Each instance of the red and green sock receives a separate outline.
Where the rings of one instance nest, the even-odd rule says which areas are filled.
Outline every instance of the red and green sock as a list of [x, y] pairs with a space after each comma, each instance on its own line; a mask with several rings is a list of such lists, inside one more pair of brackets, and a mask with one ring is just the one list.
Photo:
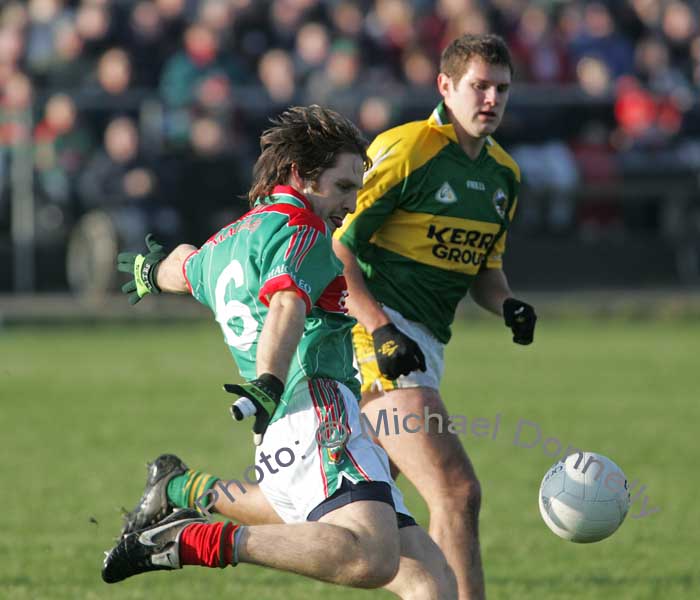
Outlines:
[[199, 509], [195, 502], [199, 498], [214, 486], [219, 479], [211, 474], [190, 469], [181, 475], [176, 476], [168, 483], [167, 490], [168, 499], [176, 506], [180, 508], [194, 508]]

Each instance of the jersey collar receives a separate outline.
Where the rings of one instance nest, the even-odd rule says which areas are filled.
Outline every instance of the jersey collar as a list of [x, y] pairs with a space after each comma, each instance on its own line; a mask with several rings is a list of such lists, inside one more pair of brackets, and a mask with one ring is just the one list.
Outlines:
[[291, 186], [285, 185], [276, 185], [268, 197], [269, 203], [276, 203], [280, 202], [294, 205], [308, 210], [313, 212], [312, 206], [308, 199], [302, 194]]
[[451, 123], [445, 106], [442, 100], [432, 112], [428, 120], [429, 126], [437, 130], [454, 142], [459, 144], [454, 127]]
[[[458, 145], [459, 143], [454, 127], [450, 121], [446, 108], [442, 100], [432, 112], [428, 120], [428, 125]], [[487, 136], [483, 147], [479, 155], [475, 160], [478, 161], [485, 156], [488, 151], [487, 148], [493, 145], [493, 140], [491, 136]]]

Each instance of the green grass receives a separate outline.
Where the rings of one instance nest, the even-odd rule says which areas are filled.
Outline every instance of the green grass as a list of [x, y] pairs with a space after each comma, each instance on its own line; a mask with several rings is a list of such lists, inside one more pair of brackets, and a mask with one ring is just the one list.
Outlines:
[[[451, 412], [472, 418], [502, 416], [497, 439], [463, 437], [483, 485], [482, 543], [489, 599], [536, 598], [540, 600], [577, 598], [658, 599], [695, 598], [700, 587], [697, 546], [700, 529], [697, 490], [700, 323], [693, 321], [540, 321], [536, 344], [528, 348], [513, 346], [505, 329], [495, 319], [460, 325], [448, 350], [443, 392]], [[316, 599], [331, 591], [338, 598], [390, 597], [382, 592], [362, 592], [330, 587], [298, 577], [248, 566], [213, 572], [201, 569], [136, 578], [113, 587], [100, 582], [102, 551], [110, 547], [120, 525], [119, 506], [132, 506], [142, 490], [145, 461], [164, 451], [180, 453], [190, 464], [227, 477], [239, 476], [252, 460], [248, 425], [236, 426], [227, 415], [229, 397], [219, 390], [221, 382], [235, 380], [234, 367], [214, 324], [156, 326], [0, 329], [0, 486], [4, 500], [0, 516], [0, 598], [37, 599], [234, 597], [264, 599]], [[544, 454], [540, 445], [531, 449], [515, 447], [512, 440], [519, 418], [537, 423], [546, 437], [608, 455], [624, 469], [629, 479], [646, 484], [649, 506], [662, 510], [642, 519], [629, 519], [612, 538], [594, 545], [575, 545], [556, 538], [540, 520], [536, 498], [540, 478], [555, 459]], [[401, 482], [417, 518], [425, 524], [428, 512], [413, 490]], [[639, 513], [639, 499], [630, 514]]]

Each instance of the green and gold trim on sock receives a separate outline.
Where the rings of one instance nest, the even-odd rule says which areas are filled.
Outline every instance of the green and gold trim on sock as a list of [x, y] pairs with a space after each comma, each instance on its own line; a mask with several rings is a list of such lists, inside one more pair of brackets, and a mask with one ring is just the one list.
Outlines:
[[205, 472], [192, 470], [190, 469], [181, 475], [174, 477], [168, 484], [167, 491], [168, 499], [176, 506], [180, 508], [195, 508], [201, 512], [195, 501], [215, 485], [219, 478]]

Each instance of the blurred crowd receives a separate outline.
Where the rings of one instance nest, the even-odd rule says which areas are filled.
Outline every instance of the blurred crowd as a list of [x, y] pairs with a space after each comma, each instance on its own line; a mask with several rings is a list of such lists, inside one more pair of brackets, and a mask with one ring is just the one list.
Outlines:
[[687, 0], [538, 0], [3, 0], [0, 10], [0, 236], [9, 226], [11, 148], [34, 141], [34, 182], [39, 226], [46, 236], [66, 231], [84, 212], [98, 208], [108, 212], [125, 238], [136, 244], [146, 230], [199, 243], [219, 222], [245, 209], [243, 200], [260, 133], [269, 117], [290, 104], [313, 102], [333, 107], [354, 118], [369, 137], [403, 120], [426, 117], [438, 99], [434, 84], [440, 52], [451, 39], [465, 32], [498, 32], [508, 40], [514, 57], [516, 86], [502, 135], [533, 185], [557, 191], [547, 219], [552, 227], [569, 227], [574, 203], [569, 199], [582, 178], [595, 181], [613, 177], [619, 165], [610, 157], [683, 145], [673, 160], [700, 164], [695, 138], [699, 138], [700, 36], [698, 3]]

